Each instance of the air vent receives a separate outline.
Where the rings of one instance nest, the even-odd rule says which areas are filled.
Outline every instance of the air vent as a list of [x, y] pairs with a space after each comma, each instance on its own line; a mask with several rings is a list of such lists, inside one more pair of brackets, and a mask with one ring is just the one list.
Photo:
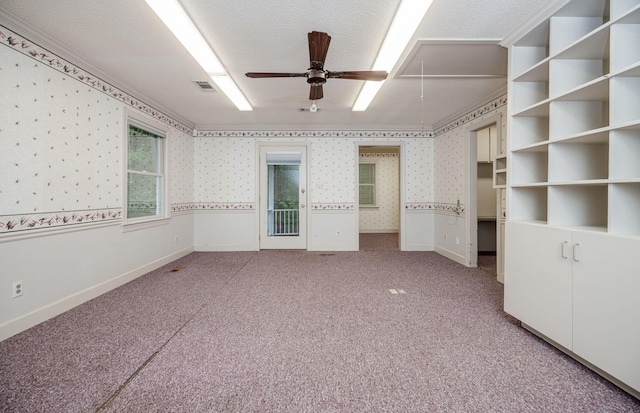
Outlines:
[[216, 92], [216, 89], [207, 81], [194, 81], [194, 82], [202, 91], [209, 92]]

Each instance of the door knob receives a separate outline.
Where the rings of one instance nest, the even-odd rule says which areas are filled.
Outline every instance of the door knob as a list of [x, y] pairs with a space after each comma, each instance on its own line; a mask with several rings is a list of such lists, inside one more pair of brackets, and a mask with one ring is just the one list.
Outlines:
[[301, 193], [304, 194], [305, 193], [305, 189], [301, 189]]
[[305, 204], [301, 204], [300, 206], [301, 208], [305, 208]]

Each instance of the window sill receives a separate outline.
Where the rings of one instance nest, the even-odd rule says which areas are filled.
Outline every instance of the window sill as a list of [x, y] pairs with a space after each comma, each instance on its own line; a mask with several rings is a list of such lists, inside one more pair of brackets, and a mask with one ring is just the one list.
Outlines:
[[163, 217], [159, 218], [156, 218], [140, 220], [133, 220], [125, 221], [122, 225], [122, 232], [128, 232], [140, 230], [169, 224], [171, 219], [170, 217]]
[[360, 206], [359, 209], [362, 210], [378, 210], [379, 208], [379, 206], [372, 205], [370, 206]]

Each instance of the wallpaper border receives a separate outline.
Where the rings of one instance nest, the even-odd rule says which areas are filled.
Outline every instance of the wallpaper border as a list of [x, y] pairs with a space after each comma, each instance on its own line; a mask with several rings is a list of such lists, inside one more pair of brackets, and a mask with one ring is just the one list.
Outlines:
[[507, 104], [507, 94], [505, 94], [480, 107], [435, 130], [434, 135], [437, 136], [443, 134], [463, 125], [474, 120]]
[[0, 39], [4, 45], [52, 68], [75, 79], [128, 105], [184, 133], [193, 134], [193, 129], [179, 122], [147, 104], [84, 70], [33, 42], [21, 36], [4, 26], [0, 24]]
[[72, 227], [82, 224], [95, 223], [103, 223], [112, 221], [120, 221], [122, 218], [122, 208], [106, 208], [95, 210], [61, 211], [54, 212], [10, 215], [6, 215], [0, 216], [0, 234], [17, 233], [29, 230], [49, 228]]
[[414, 203], [405, 203], [405, 209], [410, 210], [431, 210], [443, 212], [454, 213], [462, 216], [465, 212], [465, 208], [464, 204], [453, 204], [433, 202], [421, 203], [419, 202]]
[[265, 130], [235, 131], [227, 130], [194, 130], [194, 137], [229, 138], [229, 137], [250, 138], [268, 138], [297, 137], [301, 138], [324, 137], [359, 138], [417, 138], [421, 137], [426, 138], [435, 138], [433, 131], [426, 131], [422, 132], [414, 131], [377, 131], [373, 130], [369, 131], [360, 130], [344, 131], [335, 130], [317, 131], [313, 131], [293, 130], [289, 131]]

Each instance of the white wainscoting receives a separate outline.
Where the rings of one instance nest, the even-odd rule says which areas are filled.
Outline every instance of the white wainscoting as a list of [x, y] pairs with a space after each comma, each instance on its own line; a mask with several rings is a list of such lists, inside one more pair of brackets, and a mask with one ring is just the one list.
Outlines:
[[434, 251], [435, 247], [434, 236], [435, 225], [434, 220], [434, 210], [419, 209], [419, 210], [406, 209], [404, 217], [404, 231], [400, 234], [404, 239], [402, 246], [403, 250], [408, 251]]
[[109, 291], [192, 252], [193, 231], [191, 214], [173, 216], [167, 224], [136, 231], [123, 232], [120, 223], [95, 228], [52, 234], [44, 232], [40, 235], [0, 243], [0, 259], [2, 266], [0, 273], [0, 285], [9, 286], [16, 280], [23, 281], [24, 296], [12, 298], [10, 292], [5, 292], [0, 302], [0, 341], [10, 337]]
[[310, 212], [309, 229], [309, 237], [308, 250], [313, 251], [358, 251], [358, 215], [355, 209], [348, 210], [314, 210]]
[[467, 237], [465, 221], [465, 215], [461, 214], [457, 216], [454, 212], [446, 211], [435, 211], [435, 251], [442, 255], [463, 265], [468, 266], [466, 257], [467, 243]]
[[258, 211], [254, 209], [249, 210], [217, 210], [195, 211], [193, 216], [194, 230], [194, 251], [255, 251], [259, 250], [259, 244]]

